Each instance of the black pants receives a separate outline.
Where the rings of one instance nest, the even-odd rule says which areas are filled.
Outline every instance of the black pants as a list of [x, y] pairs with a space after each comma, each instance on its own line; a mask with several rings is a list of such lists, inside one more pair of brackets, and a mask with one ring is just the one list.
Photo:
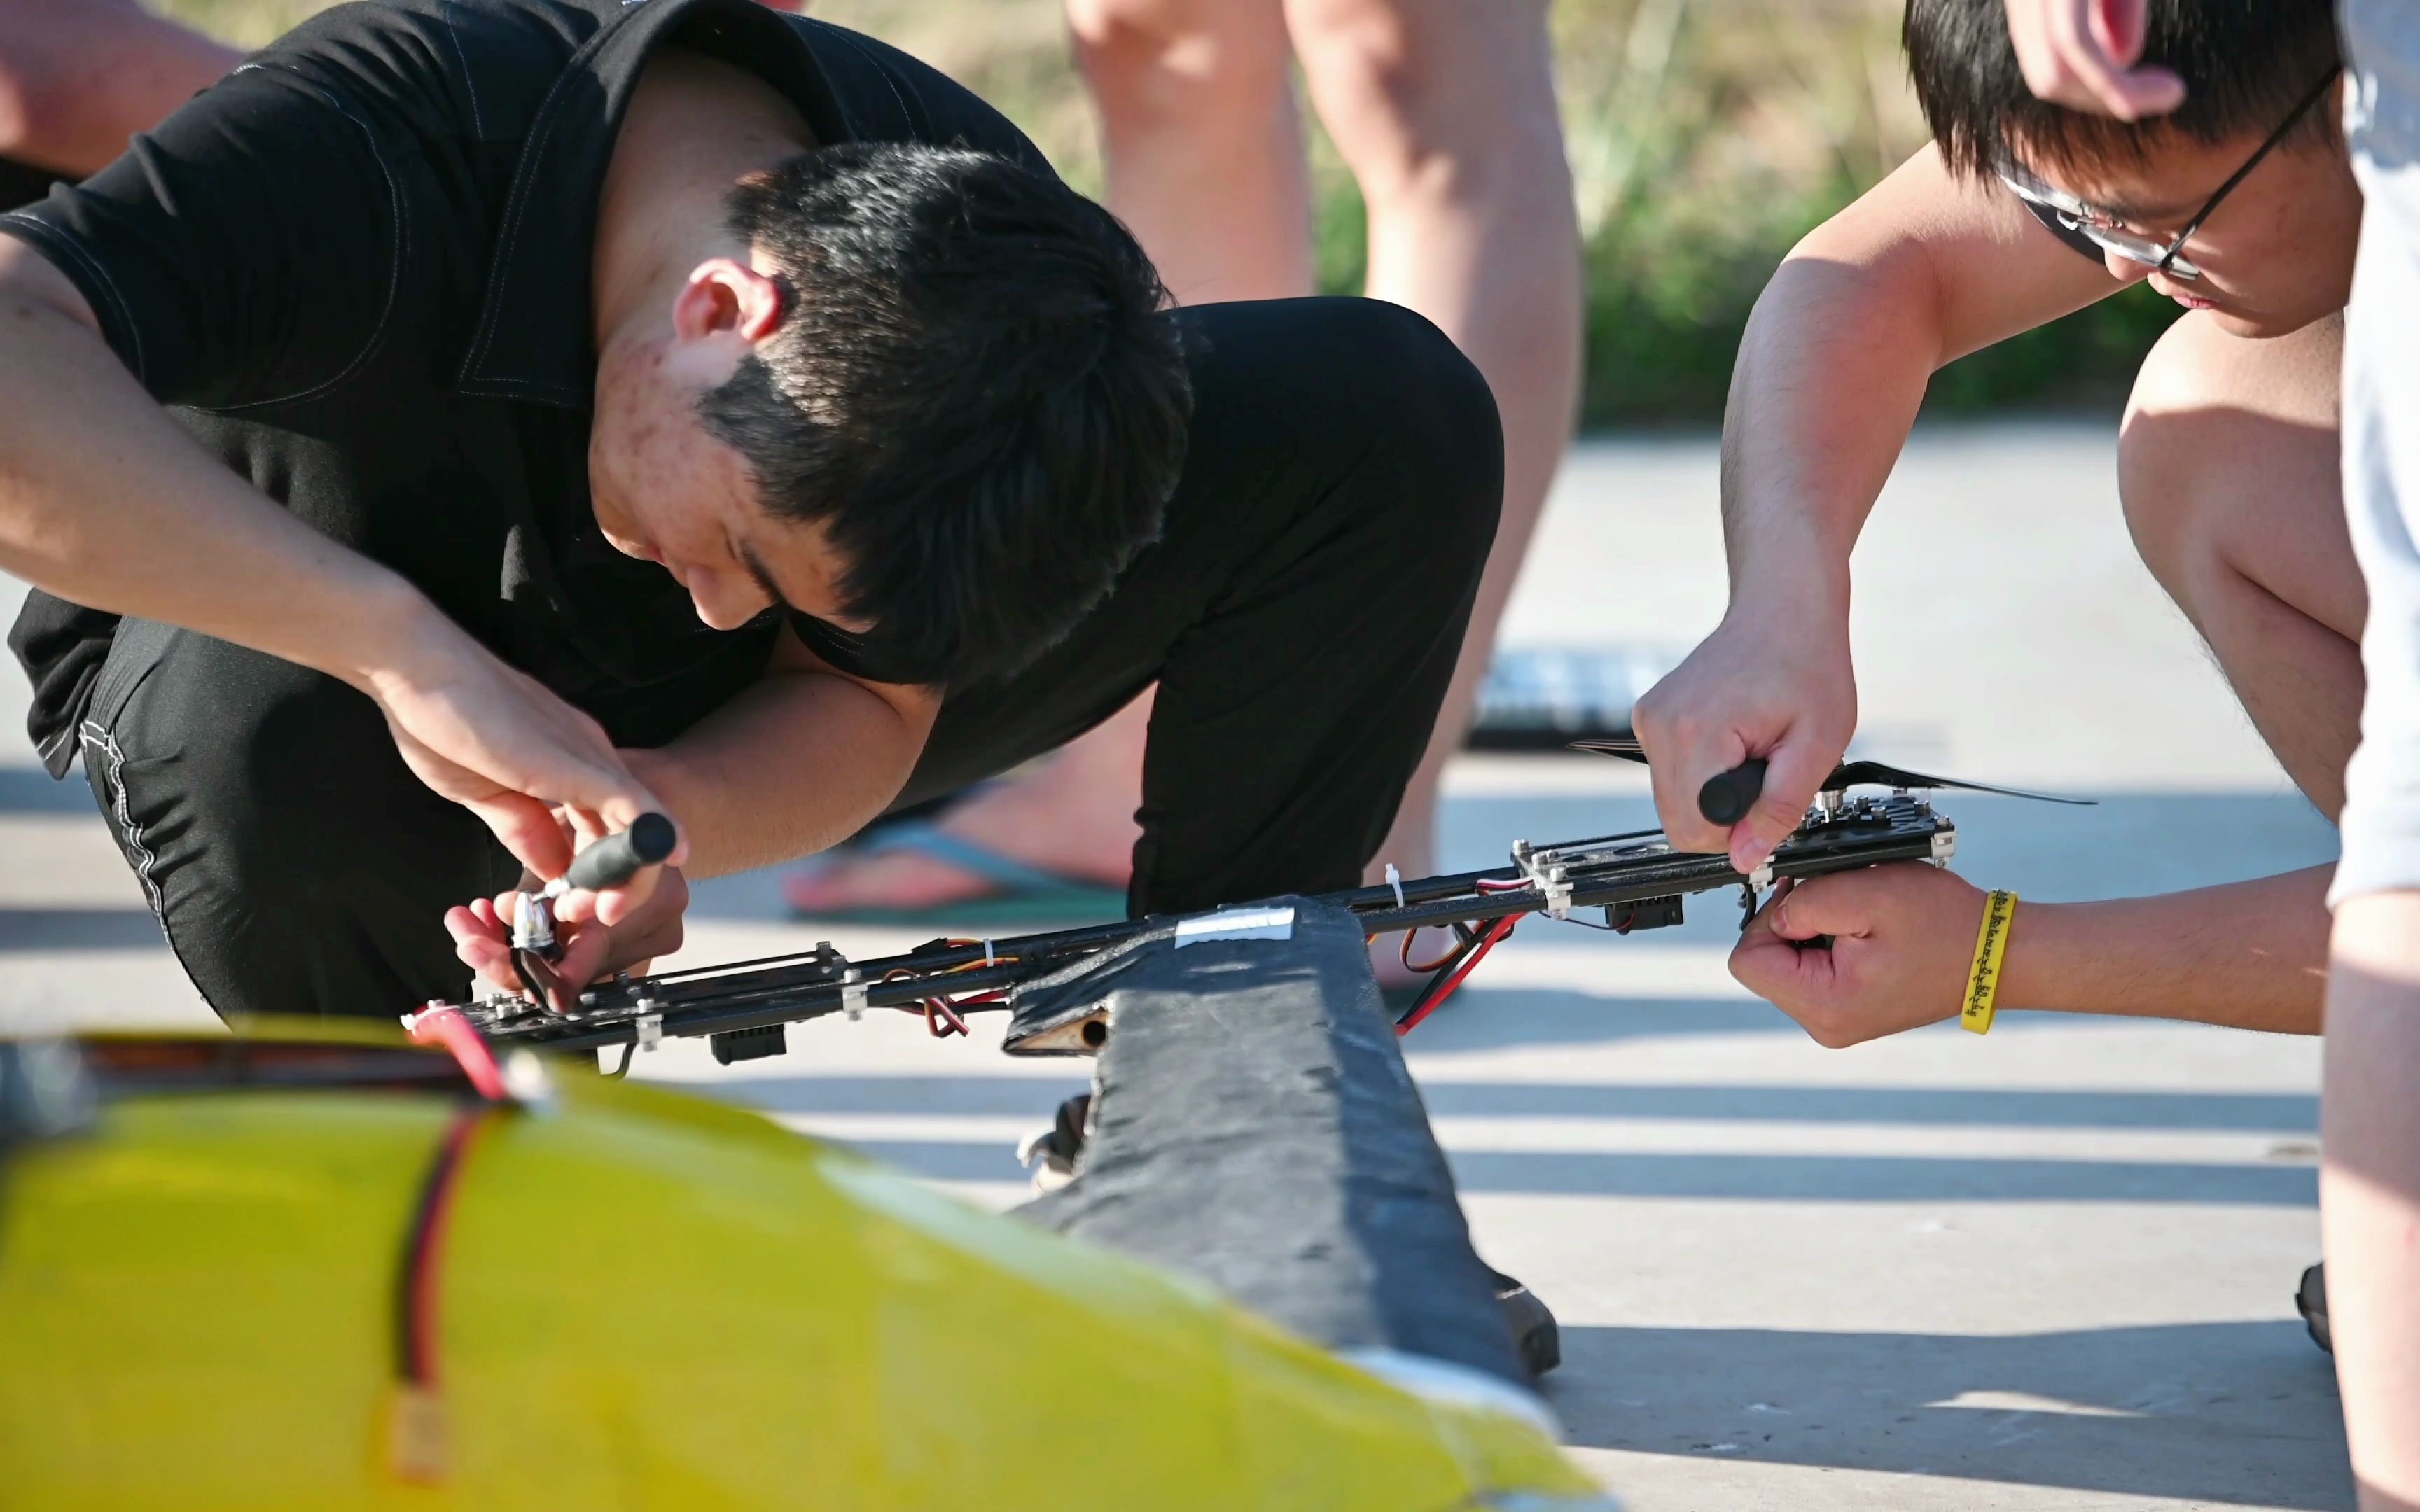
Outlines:
[[[1486, 383], [1443, 336], [1418, 316], [1376, 301], [1324, 300], [1214, 306], [1188, 313], [1196, 404], [1187, 466], [1159, 542], [1140, 555], [1104, 605], [1023, 674], [949, 698], [898, 808], [946, 795], [1068, 742], [1156, 680], [1130, 905], [1136, 912], [1175, 912], [1273, 894], [1352, 887], [1382, 841], [1430, 733], [1462, 641], [1501, 500], [1501, 438]], [[512, 886], [520, 868], [471, 814], [428, 792], [403, 766], [375, 705], [346, 686], [301, 667], [153, 622], [122, 625], [81, 735], [89, 781], [188, 973], [219, 1011], [393, 1015], [467, 986], [440, 918], [447, 906]]]

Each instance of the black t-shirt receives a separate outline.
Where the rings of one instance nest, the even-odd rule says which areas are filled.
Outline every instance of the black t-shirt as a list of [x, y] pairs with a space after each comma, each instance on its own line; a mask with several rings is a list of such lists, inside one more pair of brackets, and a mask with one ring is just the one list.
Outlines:
[[[597, 196], [621, 116], [651, 49], [675, 42], [752, 70], [790, 97], [820, 141], [961, 143], [1049, 171], [1029, 141], [970, 93], [898, 51], [836, 26], [730, 0], [385, 0], [323, 11], [194, 100], [96, 177], [0, 220], [57, 265], [89, 301], [109, 344], [151, 395], [208, 449], [318, 529], [404, 574], [481, 642], [599, 718], [621, 744], [660, 745], [762, 675], [776, 632], [770, 617], [731, 633], [706, 629], [670, 574], [613, 551], [596, 532], [585, 471], [595, 365], [590, 282]], [[55, 776], [66, 771], [115, 620], [37, 594], [9, 639], [36, 685], [29, 731]], [[812, 644], [847, 670], [846, 649], [806, 627]]]
[[49, 170], [0, 157], [0, 212], [40, 199], [60, 177]]

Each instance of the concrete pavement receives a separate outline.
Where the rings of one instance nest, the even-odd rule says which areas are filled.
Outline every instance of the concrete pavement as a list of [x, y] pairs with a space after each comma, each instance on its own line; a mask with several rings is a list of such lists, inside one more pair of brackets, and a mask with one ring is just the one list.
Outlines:
[[[1683, 929], [1629, 941], [1532, 923], [1408, 1044], [1488, 1258], [1528, 1280], [1562, 1319], [1568, 1361], [1549, 1389], [1581, 1457], [1637, 1509], [2350, 1507], [2331, 1372], [2291, 1315], [2290, 1289], [2316, 1253], [2317, 1044], [2192, 1027], [2009, 1015], [1987, 1041], [1944, 1027], [1847, 1052], [1824, 1052], [1730, 982], [1721, 961], [1735, 912], [1711, 897]], [[1863, 752], [1973, 778], [2094, 793], [2104, 806], [2078, 810], [1953, 795], [1964, 872], [2040, 899], [2106, 896], [2245, 876], [2329, 859], [2334, 835], [2284, 784], [2185, 627], [2133, 563], [2115, 504], [2113, 443], [2105, 428], [2003, 425], [1925, 434], [1893, 481], [1858, 561]], [[786, 1058], [725, 1069], [687, 1044], [642, 1059], [639, 1072], [761, 1106], [786, 1124], [864, 1146], [981, 1202], [1005, 1205], [1020, 1194], [1009, 1147], [1082, 1077], [992, 1054], [997, 1029], [938, 1045], [905, 1016], [800, 1029]], [[1575, 452], [1511, 614], [1513, 640], [1685, 647], [1714, 624], [1724, 594], [1709, 439], [1590, 444]], [[38, 779], [18, 764], [0, 777], [0, 1023], [205, 1021], [81, 795]], [[1447, 862], [1489, 865], [1517, 835], [1542, 841], [1630, 825], [1646, 812], [1635, 773], [1581, 759], [1467, 759], [1449, 782]], [[771, 878], [749, 875], [702, 886], [686, 964], [834, 941], [855, 955], [903, 947], [932, 933], [802, 928], [781, 919]]]

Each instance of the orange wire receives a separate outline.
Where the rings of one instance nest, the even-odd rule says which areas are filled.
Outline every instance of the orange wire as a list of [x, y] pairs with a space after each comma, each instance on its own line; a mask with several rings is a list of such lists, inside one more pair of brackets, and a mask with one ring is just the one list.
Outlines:
[[1404, 965], [1414, 972], [1430, 973], [1440, 969], [1455, 960], [1466, 946], [1458, 936], [1456, 945], [1435, 960], [1426, 964], [1415, 964], [1410, 959], [1409, 953], [1417, 930], [1404, 931], [1399, 956]]

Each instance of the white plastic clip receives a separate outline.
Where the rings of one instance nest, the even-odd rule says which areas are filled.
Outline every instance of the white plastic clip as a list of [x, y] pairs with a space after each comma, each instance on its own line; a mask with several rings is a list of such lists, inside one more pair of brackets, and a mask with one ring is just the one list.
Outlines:
[[1515, 842], [1511, 856], [1530, 885], [1537, 888], [1544, 900], [1544, 910], [1550, 918], [1559, 920], [1568, 918], [1574, 891], [1567, 868], [1562, 862], [1562, 853], [1553, 849], [1538, 850], [1523, 840]]
[[994, 942], [987, 938], [982, 942], [985, 949], [985, 964], [986, 967], [991, 966], [997, 964], [997, 958], [994, 947]]
[[845, 974], [842, 985], [842, 998], [845, 1016], [851, 1022], [860, 1021], [868, 1007], [869, 985], [861, 980], [861, 972], [852, 965]]
[[1408, 906], [1401, 874], [1395, 864], [1390, 861], [1385, 866], [1385, 882], [1392, 888], [1397, 909], [1403, 909]]
[[516, 1102], [541, 1112], [552, 1112], [555, 1101], [552, 1079], [538, 1057], [527, 1049], [514, 1050], [504, 1058], [501, 1069], [506, 1090]]

